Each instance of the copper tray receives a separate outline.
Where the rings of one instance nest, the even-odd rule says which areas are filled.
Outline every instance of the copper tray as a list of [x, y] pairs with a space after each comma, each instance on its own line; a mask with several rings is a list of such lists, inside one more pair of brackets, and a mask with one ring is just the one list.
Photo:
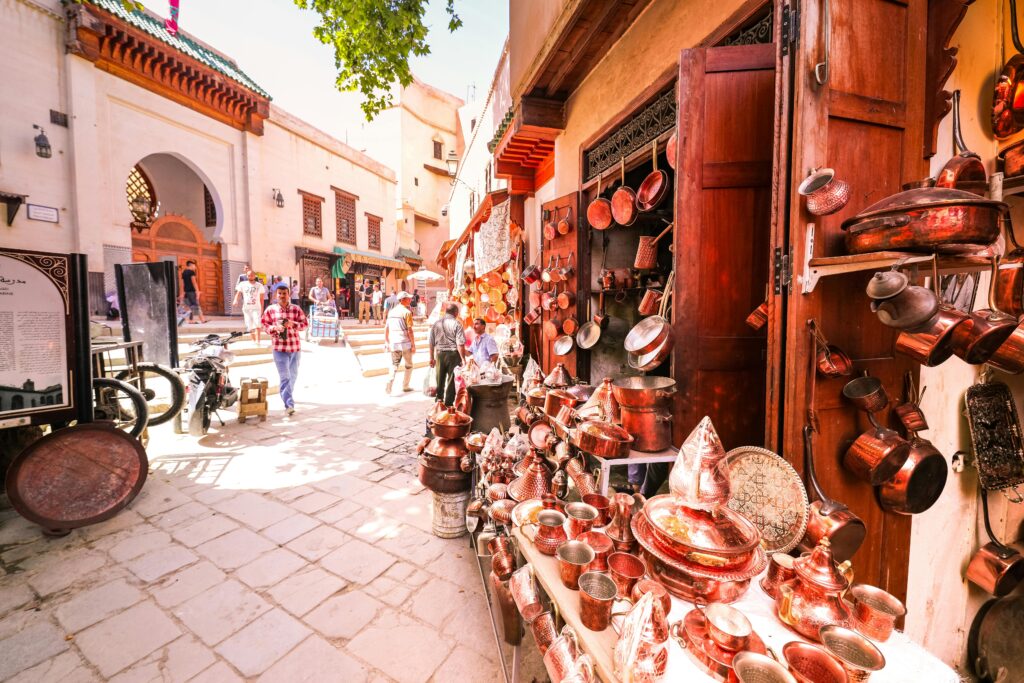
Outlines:
[[83, 424], [58, 430], [33, 443], [16, 457], [7, 471], [5, 485], [12, 507], [25, 518], [49, 530], [68, 530], [100, 522], [112, 517], [134, 499], [145, 483], [148, 473], [148, 458], [140, 442], [123, 431], [101, 424]]
[[680, 505], [672, 494], [651, 497], [645, 504], [643, 510], [655, 533], [667, 546], [680, 548], [680, 552], [689, 552], [727, 557], [747, 554], [760, 544], [760, 532], [752, 522], [727, 507], [719, 507], [714, 512], [692, 509]]
[[537, 523], [537, 515], [543, 508], [542, 502], [538, 499], [531, 499], [518, 503], [513, 509], [511, 515], [511, 521], [514, 527], [518, 527]]
[[728, 451], [726, 458], [731, 486], [731, 495], [727, 504], [729, 508], [752, 522], [760, 531], [762, 543], [768, 553], [787, 552], [797, 545], [804, 536], [808, 522], [809, 504], [806, 490], [798, 473], [785, 459], [769, 450], [752, 446], [744, 446]]
[[701, 601], [705, 603], [717, 602], [730, 603], [739, 599], [749, 588], [751, 579], [735, 581], [719, 581], [693, 577], [668, 567], [646, 550], [641, 550], [641, 556], [647, 563], [651, 577], [658, 581], [673, 595], [681, 599], [694, 603]]
[[678, 554], [680, 550], [674, 550], [655, 535], [654, 528], [644, 513], [632, 515], [631, 528], [637, 541], [646, 552], [663, 564], [670, 570], [691, 577], [723, 582], [748, 580], [763, 571], [767, 565], [767, 554], [761, 546], [756, 546], [745, 559], [736, 566], [719, 568], [686, 560]]
[[[680, 636], [677, 641], [700, 667], [718, 681], [734, 682], [738, 680], [732, 670], [731, 662], [738, 652], [721, 649], [708, 635], [705, 618], [700, 609], [692, 609], [684, 618]], [[747, 646], [743, 651], [749, 651], [761, 654], [768, 654], [763, 641], [756, 633], [752, 632]]]

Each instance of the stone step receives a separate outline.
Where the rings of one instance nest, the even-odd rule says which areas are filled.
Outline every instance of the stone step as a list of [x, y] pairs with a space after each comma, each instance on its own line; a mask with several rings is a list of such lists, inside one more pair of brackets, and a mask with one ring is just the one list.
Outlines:
[[[378, 376], [387, 374], [391, 365], [391, 357], [389, 353], [380, 352], [380, 353], [357, 356], [363, 376], [368, 377]], [[425, 367], [429, 365], [429, 353], [425, 350], [419, 350], [413, 355], [414, 369]], [[400, 370], [405, 366], [400, 365]]]
[[[384, 330], [384, 326], [378, 325], [371, 326], [351, 325], [347, 325], [342, 328], [348, 338], [378, 335], [383, 335]], [[423, 324], [414, 324], [413, 329], [418, 333], [425, 333], [429, 332], [430, 326]]]
[[[382, 346], [384, 342], [384, 337], [382, 333], [381, 335], [364, 336], [356, 338], [348, 337], [346, 340], [349, 346], [354, 349], [358, 349], [367, 347]], [[413, 336], [417, 343], [427, 343], [429, 338], [428, 333], [424, 332], [416, 331]]]

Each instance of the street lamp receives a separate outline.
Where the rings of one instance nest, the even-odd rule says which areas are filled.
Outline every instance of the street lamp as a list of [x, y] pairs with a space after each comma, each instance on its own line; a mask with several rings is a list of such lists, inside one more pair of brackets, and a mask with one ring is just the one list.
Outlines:
[[454, 179], [458, 172], [459, 162], [459, 158], [455, 151], [451, 150], [447, 155], [446, 164], [447, 170], [449, 177]]
[[280, 190], [275, 187], [272, 191], [272, 198], [278, 208], [284, 208], [284, 198]]
[[35, 136], [34, 140], [37, 156], [41, 158], [50, 158], [52, 155], [52, 148], [43, 128], [33, 123], [33, 128], [40, 131], [39, 135]]
[[152, 206], [151, 200], [144, 195], [138, 194], [131, 201], [131, 207], [132, 213], [139, 217], [149, 217]]

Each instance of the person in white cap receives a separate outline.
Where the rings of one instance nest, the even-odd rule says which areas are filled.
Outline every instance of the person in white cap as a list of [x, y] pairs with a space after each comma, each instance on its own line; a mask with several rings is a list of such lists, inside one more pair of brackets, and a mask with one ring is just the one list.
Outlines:
[[410, 392], [414, 390], [410, 387], [413, 368], [413, 356], [415, 352], [415, 345], [412, 314], [407, 304], [412, 297], [408, 292], [402, 291], [397, 294], [397, 304], [390, 309], [385, 323], [384, 336], [385, 347], [391, 354], [391, 364], [388, 381], [386, 385], [386, 393], [391, 394], [395, 377], [400, 363], [404, 360], [403, 392]]

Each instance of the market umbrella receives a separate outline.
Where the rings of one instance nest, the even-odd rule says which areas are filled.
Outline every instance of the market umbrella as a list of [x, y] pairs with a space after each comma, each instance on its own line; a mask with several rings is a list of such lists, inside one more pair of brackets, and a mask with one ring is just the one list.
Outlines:
[[435, 281], [443, 278], [443, 276], [427, 269], [421, 266], [419, 270], [405, 277], [408, 279], [415, 279], [419, 281], [426, 282]]

